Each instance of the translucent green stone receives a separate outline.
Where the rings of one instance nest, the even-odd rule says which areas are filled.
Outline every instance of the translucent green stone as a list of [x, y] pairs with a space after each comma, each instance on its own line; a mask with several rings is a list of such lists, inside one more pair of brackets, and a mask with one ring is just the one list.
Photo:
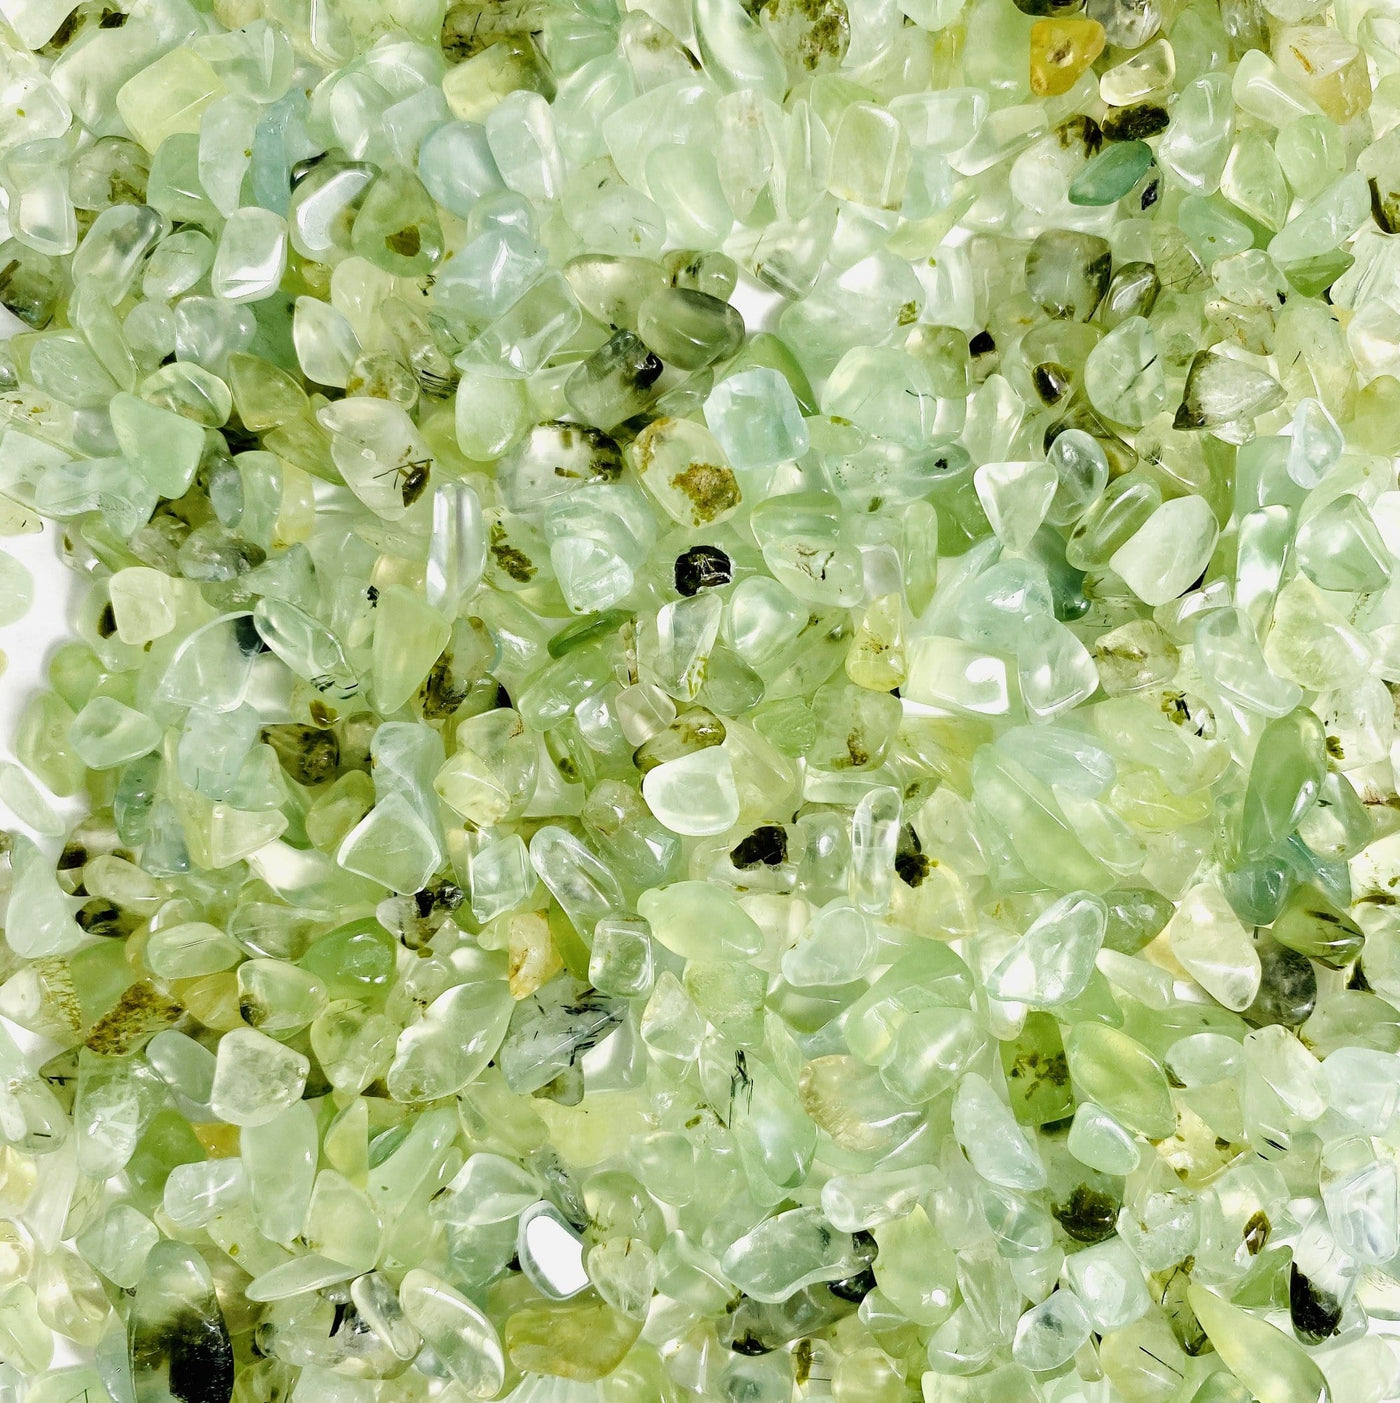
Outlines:
[[738, 349], [743, 339], [743, 319], [737, 311], [719, 298], [702, 291], [676, 287], [654, 291], [639, 305], [636, 330], [648, 347], [665, 362], [689, 370], [698, 369], [714, 361], [726, 358]]
[[89, 701], [72, 721], [69, 733], [70, 744], [82, 762], [92, 769], [109, 769], [126, 763], [148, 753], [160, 743], [161, 730], [155, 722], [113, 698], [98, 696]]
[[1296, 1342], [1266, 1322], [1233, 1306], [1201, 1285], [1193, 1284], [1189, 1289], [1190, 1304], [1206, 1333], [1228, 1367], [1262, 1403], [1327, 1403], [1332, 1394], [1318, 1367]]
[[1070, 1031], [1064, 1042], [1071, 1080], [1077, 1097], [1093, 1102], [1126, 1127], [1148, 1137], [1158, 1138], [1172, 1133], [1177, 1122], [1166, 1074], [1159, 1062], [1143, 1047], [1121, 1031], [1094, 1023], [1077, 1023]]
[[741, 372], [721, 382], [706, 401], [705, 418], [733, 467], [740, 469], [767, 468], [804, 452], [809, 438], [788, 382], [775, 370], [762, 367]]
[[640, 1331], [640, 1322], [624, 1317], [596, 1296], [586, 1295], [569, 1302], [543, 1303], [522, 1307], [507, 1318], [504, 1337], [505, 1347], [513, 1366], [524, 1371], [585, 1382], [599, 1379], [612, 1372], [626, 1355]]
[[415, 692], [443, 651], [451, 635], [450, 626], [440, 613], [411, 591], [401, 586], [390, 586], [380, 592], [375, 604], [374, 640], [371, 667], [376, 702], [384, 713], [398, 711]]
[[1020, 1123], [1037, 1126], [1060, 1120], [1072, 1112], [1074, 1103], [1068, 1067], [1059, 1028], [1052, 1015], [1037, 1013], [1029, 1016], [1020, 1034], [1013, 1041], [1000, 1044], [1002, 1067], [1007, 1079], [1013, 1112]]
[[1286, 838], [1316, 800], [1326, 768], [1325, 737], [1321, 723], [1310, 711], [1300, 708], [1269, 723], [1262, 734], [1249, 775], [1242, 816], [1241, 845], [1245, 856], [1256, 856]]
[[1070, 184], [1068, 195], [1070, 203], [1080, 206], [1096, 207], [1114, 204], [1134, 188], [1151, 167], [1153, 160], [1152, 149], [1142, 140], [1111, 143], [1085, 164]]
[[184, 1244], [166, 1240], [151, 1248], [131, 1309], [128, 1330], [133, 1389], [138, 1403], [170, 1403], [184, 1396], [188, 1379], [197, 1374], [201, 1388], [210, 1398], [230, 1398], [234, 1383], [234, 1356], [228, 1328], [217, 1298], [213, 1278], [200, 1256]]
[[[1400, 425], [1400, 25], [1386, 7], [1053, 0], [659, 0], [643, 7], [555, 0], [224, 0], [114, 12], [65, 0], [1, 0], [0, 243], [0, 623], [18, 710], [0, 790], [13, 833], [0, 834], [0, 1403], [356, 1403], [479, 1400], [928, 1403], [1367, 1403], [1396, 1392], [1378, 1321], [1399, 1315], [1396, 1177], [1395, 716]], [[50, 575], [49, 543], [72, 573], [72, 603]]]
[[1295, 890], [1272, 924], [1271, 933], [1275, 940], [1286, 947], [1332, 968], [1344, 968], [1360, 954], [1365, 940], [1364, 931], [1344, 912], [1339, 910], [1312, 885], [1304, 885]]
[[407, 171], [392, 169], [381, 174], [367, 186], [355, 216], [350, 240], [356, 253], [378, 267], [398, 276], [413, 277], [432, 271], [443, 255], [443, 235], [433, 204], [420, 181]]

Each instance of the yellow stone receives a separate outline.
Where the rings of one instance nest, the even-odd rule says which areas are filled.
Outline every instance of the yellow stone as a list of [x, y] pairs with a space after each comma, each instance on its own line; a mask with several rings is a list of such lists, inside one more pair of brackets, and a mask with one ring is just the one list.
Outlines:
[[563, 962], [553, 943], [548, 922], [543, 913], [531, 911], [512, 915], [508, 921], [509, 988], [516, 1001], [528, 997], [563, 968]]
[[1104, 28], [1097, 21], [1083, 18], [1052, 18], [1037, 21], [1030, 31], [1030, 82], [1032, 90], [1037, 96], [1056, 96], [1068, 92], [1083, 73], [1104, 50], [1106, 41]]
[[1284, 28], [1274, 37], [1274, 56], [1281, 75], [1295, 83], [1315, 101], [1327, 116], [1343, 126], [1368, 109], [1372, 99], [1372, 88], [1365, 53], [1330, 27], [1297, 25]]
[[240, 1127], [217, 1123], [192, 1123], [191, 1129], [209, 1158], [230, 1158], [240, 1153]]

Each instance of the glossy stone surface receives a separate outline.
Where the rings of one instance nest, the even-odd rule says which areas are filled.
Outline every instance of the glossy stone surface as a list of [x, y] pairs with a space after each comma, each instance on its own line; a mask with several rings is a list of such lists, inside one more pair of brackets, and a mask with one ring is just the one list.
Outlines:
[[[911, 1403], [1375, 1403], [1400, 1391], [1382, 1321], [1397, 1316], [1396, 706], [1400, 669], [1399, 29], [1388, 7], [1289, 0], [654, 0], [218, 0], [110, 5], [0, 0], [0, 536], [0, 624], [37, 656], [0, 772], [0, 1403], [416, 1403], [509, 1397], [517, 1403]], [[79, 583], [65, 614], [33, 549], [53, 544]]]

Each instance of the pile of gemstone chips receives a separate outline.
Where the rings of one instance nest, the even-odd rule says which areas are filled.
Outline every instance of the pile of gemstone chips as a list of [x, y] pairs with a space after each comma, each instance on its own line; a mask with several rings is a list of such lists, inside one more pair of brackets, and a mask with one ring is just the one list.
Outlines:
[[[85, 594], [0, 767], [8, 899], [0, 964], [0, 1399], [5, 1403], [794, 1403], [1382, 1403], [1400, 1393], [1400, 1054], [1400, 805], [1392, 760], [1400, 641], [1400, 5], [1391, 0], [466, 0], [0, 0], [0, 303], [0, 531], [15, 537], [50, 521]], [[0, 554], [0, 623], [23, 615], [34, 589], [23, 565]]]

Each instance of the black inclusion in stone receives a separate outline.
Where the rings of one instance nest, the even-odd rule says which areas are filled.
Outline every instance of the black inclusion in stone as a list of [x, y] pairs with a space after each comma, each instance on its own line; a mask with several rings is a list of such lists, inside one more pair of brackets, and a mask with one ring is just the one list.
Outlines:
[[1031, 377], [1036, 390], [1043, 403], [1050, 405], [1056, 403], [1068, 393], [1072, 384], [1070, 374], [1064, 366], [1052, 361], [1038, 363], [1032, 370]]
[[1113, 141], [1143, 140], [1164, 131], [1170, 120], [1166, 109], [1154, 103], [1142, 103], [1126, 107], [1111, 109], [1102, 120], [1102, 129], [1104, 136]]
[[771, 1352], [773, 1347], [766, 1344], [754, 1335], [746, 1334], [732, 1340], [730, 1348], [734, 1353], [752, 1357], [759, 1356]]
[[233, 1353], [230, 1338], [221, 1318], [215, 1322], [190, 1311], [173, 1322], [166, 1342], [169, 1393], [180, 1403], [227, 1403], [232, 1393], [234, 1378]]
[[263, 728], [261, 732], [262, 741], [271, 746], [284, 770], [299, 784], [306, 787], [313, 787], [334, 778], [339, 770], [340, 750], [338, 738], [333, 731], [297, 723], [277, 723]]
[[696, 545], [683, 553], [675, 560], [674, 581], [676, 590], [683, 596], [692, 597], [702, 589], [728, 584], [732, 578], [732, 564], [728, 555], [718, 547], [707, 545]]
[[1255, 943], [1261, 966], [1261, 982], [1256, 998], [1242, 1013], [1243, 1020], [1256, 1027], [1271, 1025], [1298, 1028], [1314, 1011], [1318, 993], [1316, 971], [1308, 958], [1268, 938], [1259, 938]]
[[260, 439], [257, 433], [248, 430], [237, 424], [224, 425], [221, 432], [230, 454], [235, 455], [243, 452], [257, 450], [260, 446]]
[[635, 380], [638, 387], [644, 389], [650, 387], [660, 376], [664, 369], [663, 362], [653, 353], [648, 351], [634, 372]]
[[124, 912], [114, 903], [104, 898], [90, 898], [75, 913], [74, 918], [80, 927], [90, 935], [106, 938], [126, 938], [140, 923], [139, 918]]
[[746, 870], [762, 865], [776, 868], [786, 860], [788, 851], [786, 830], [778, 825], [764, 825], [755, 829], [730, 851], [730, 860], [737, 869]]
[[242, 614], [235, 617], [234, 622], [235, 635], [239, 649], [246, 656], [252, 656], [269, 650], [256, 627], [253, 616], [249, 614]]
[[1293, 1263], [1290, 1270], [1290, 1316], [1296, 1334], [1305, 1344], [1319, 1344], [1336, 1333], [1342, 1314], [1342, 1306], [1335, 1295], [1317, 1286]]
[[1082, 1183], [1075, 1186], [1064, 1202], [1052, 1205], [1051, 1212], [1068, 1236], [1078, 1242], [1093, 1243], [1105, 1240], [1115, 1232], [1118, 1213], [1121, 1204], [1108, 1194]]
[[1242, 1233], [1243, 1241], [1250, 1256], [1257, 1256], [1266, 1244], [1271, 1231], [1271, 1223], [1266, 1213], [1259, 1209], [1248, 1220]]
[[930, 861], [922, 852], [920, 840], [912, 825], [906, 823], [901, 830], [897, 843], [894, 865], [896, 873], [905, 884], [913, 888], [922, 884], [930, 869]]
[[85, 866], [89, 858], [89, 852], [85, 845], [80, 842], [69, 841], [64, 847], [57, 863], [58, 871], [71, 871]]
[[828, 1290], [839, 1299], [857, 1303], [863, 1300], [876, 1283], [875, 1272], [869, 1267], [851, 1277], [828, 1283]]
[[1074, 145], [1079, 145], [1086, 155], [1092, 155], [1102, 147], [1103, 135], [1100, 126], [1093, 118], [1086, 115], [1075, 115], [1060, 124], [1054, 133], [1063, 149], [1069, 149]]

